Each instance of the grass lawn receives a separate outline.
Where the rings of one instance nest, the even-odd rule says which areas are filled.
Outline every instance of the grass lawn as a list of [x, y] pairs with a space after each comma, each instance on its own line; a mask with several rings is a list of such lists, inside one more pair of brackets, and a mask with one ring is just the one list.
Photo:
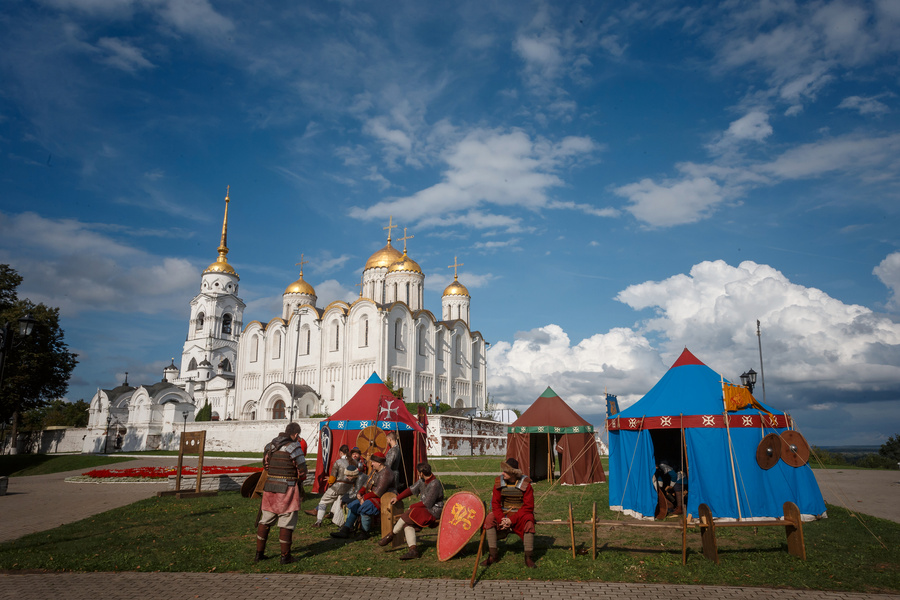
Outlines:
[[[296, 572], [327, 574], [469, 579], [479, 539], [476, 535], [457, 557], [441, 564], [435, 557], [436, 530], [423, 531], [418, 542], [425, 556], [417, 561], [399, 562], [401, 552], [386, 552], [373, 541], [344, 543], [327, 535], [334, 527], [311, 529], [312, 518], [301, 514], [294, 538], [294, 552], [300, 563], [281, 567], [276, 559], [254, 564], [255, 534], [253, 524], [260, 501], [244, 499], [238, 493], [222, 493], [215, 497], [187, 500], [152, 498], [77, 522], [0, 545], [0, 569], [21, 570], [252, 572]], [[865, 525], [883, 541], [887, 549], [844, 509], [828, 506], [829, 519], [804, 525], [808, 560], [803, 562], [787, 554], [783, 528], [736, 528], [719, 530], [720, 566], [701, 556], [699, 530], [688, 530], [688, 565], [681, 566], [680, 531], [663, 531], [632, 528], [599, 529], [600, 554], [596, 562], [590, 557], [591, 533], [587, 525], [575, 526], [579, 556], [572, 558], [566, 524], [538, 526], [535, 555], [539, 568], [533, 571], [523, 568], [521, 541], [513, 535], [501, 544], [501, 563], [479, 570], [479, 578], [497, 579], [587, 580], [776, 587], [895, 593], [900, 591], [900, 524], [865, 516]], [[622, 518], [608, 510], [607, 486], [561, 487], [542, 482], [535, 485], [538, 520], [565, 518], [570, 501], [574, 506], [576, 520], [589, 520], [594, 501], [601, 519]], [[461, 490], [473, 491], [488, 500], [492, 477], [471, 475], [442, 477], [448, 495]], [[278, 555], [277, 531], [269, 539], [268, 553]], [[313, 508], [317, 497], [309, 496], [303, 507]]]
[[79, 469], [88, 469], [109, 464], [131, 461], [132, 458], [95, 455], [84, 455], [80, 454], [62, 455], [32, 454], [0, 455], [0, 474], [12, 477], [49, 474]]

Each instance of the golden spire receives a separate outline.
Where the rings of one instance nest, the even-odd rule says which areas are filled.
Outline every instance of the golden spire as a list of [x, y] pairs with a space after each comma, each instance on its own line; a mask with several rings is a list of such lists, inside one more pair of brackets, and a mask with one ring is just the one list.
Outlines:
[[458, 257], [454, 256], [454, 264], [448, 266], [448, 268], [454, 268], [454, 281], [443, 291], [443, 296], [470, 296], [466, 287], [458, 281], [458, 273], [457, 268], [464, 265], [462, 263], [458, 263]]
[[304, 255], [301, 252], [301, 261], [294, 264], [300, 267], [299, 279], [286, 288], [284, 294], [299, 293], [315, 296], [315, 290], [309, 283], [304, 281], [303, 276], [303, 265], [311, 262], [303, 259]]
[[226, 187], [225, 210], [223, 221], [222, 232], [220, 244], [217, 250], [219, 254], [218, 259], [206, 269], [203, 273], [216, 272], [222, 272], [231, 274], [237, 276], [235, 270], [228, 264], [227, 259], [228, 250], [227, 243], [228, 205], [230, 201], [230, 185]]
[[228, 209], [228, 205], [230, 201], [229, 195], [230, 193], [230, 185], [228, 185], [226, 189], [225, 206], [225, 211], [224, 215], [221, 239], [220, 245], [218, 251], [221, 257], [223, 257], [228, 254], [227, 241], [227, 231]]
[[308, 264], [310, 262], [307, 260], [303, 260], [304, 255], [305, 254], [301, 253], [301, 261], [297, 263], [295, 263], [295, 266], [300, 266], [300, 273], [299, 273], [301, 280], [303, 276], [303, 266], [304, 264]]

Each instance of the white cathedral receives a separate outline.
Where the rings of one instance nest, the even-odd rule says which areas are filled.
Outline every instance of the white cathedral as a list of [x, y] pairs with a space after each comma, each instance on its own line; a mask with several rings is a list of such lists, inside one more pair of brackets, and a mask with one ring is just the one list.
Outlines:
[[209, 402], [215, 420], [251, 421], [333, 414], [347, 402], [373, 372], [392, 379], [395, 389], [402, 388], [406, 402], [426, 403], [432, 398], [456, 408], [485, 406], [486, 342], [478, 331], [471, 331], [469, 323], [471, 296], [458, 277], [458, 261], [454, 260], [454, 281], [443, 291], [440, 320], [423, 305], [425, 273], [407, 253], [405, 236], [403, 253], [391, 246], [392, 219], [387, 226], [387, 245], [370, 256], [363, 269], [360, 296], [351, 303], [336, 301], [319, 308], [314, 288], [303, 277], [303, 258], [298, 279], [284, 289], [281, 314], [264, 323], [255, 320], [243, 326], [244, 303], [239, 296], [239, 275], [227, 261], [228, 194], [217, 259], [203, 271], [198, 295], [191, 301], [188, 330], [179, 369], [174, 362], [164, 369], [163, 381], [147, 386], [121, 385], [111, 390], [98, 390], [91, 404], [89, 428], [102, 427], [116, 421], [115, 431], [139, 438], [141, 446], [155, 447], [161, 436]]

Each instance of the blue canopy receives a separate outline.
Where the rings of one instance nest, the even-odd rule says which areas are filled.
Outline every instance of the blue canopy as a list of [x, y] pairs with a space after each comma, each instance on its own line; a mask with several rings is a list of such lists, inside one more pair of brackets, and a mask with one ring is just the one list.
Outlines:
[[825, 515], [826, 507], [809, 464], [794, 468], [780, 459], [771, 469], [763, 470], [756, 462], [756, 451], [760, 442], [767, 433], [779, 433], [793, 427], [788, 416], [767, 406], [726, 412], [723, 400], [723, 378], [686, 350], [654, 387], [637, 403], [608, 419], [610, 445], [609, 494], [610, 508], [641, 518], [652, 518], [657, 504], [653, 478], [658, 462], [668, 458], [672, 467], [679, 471], [683, 459], [688, 481], [686, 512], [697, 516], [700, 503], [708, 504], [715, 518], [767, 519], [782, 517], [784, 501], [795, 502], [806, 520]]

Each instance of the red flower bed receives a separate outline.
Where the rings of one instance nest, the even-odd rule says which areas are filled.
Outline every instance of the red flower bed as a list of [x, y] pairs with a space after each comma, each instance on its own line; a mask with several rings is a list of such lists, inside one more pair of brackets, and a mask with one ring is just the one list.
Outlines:
[[[166, 478], [171, 475], [176, 475], [177, 467], [148, 467], [124, 469], [95, 469], [82, 474], [93, 478], [117, 478], [122, 477], [145, 478]], [[236, 467], [206, 466], [203, 470], [204, 474], [218, 475], [216, 474], [250, 473], [262, 471], [261, 467], [240, 466]], [[196, 475], [197, 471], [196, 467], [182, 467], [182, 476]]]

